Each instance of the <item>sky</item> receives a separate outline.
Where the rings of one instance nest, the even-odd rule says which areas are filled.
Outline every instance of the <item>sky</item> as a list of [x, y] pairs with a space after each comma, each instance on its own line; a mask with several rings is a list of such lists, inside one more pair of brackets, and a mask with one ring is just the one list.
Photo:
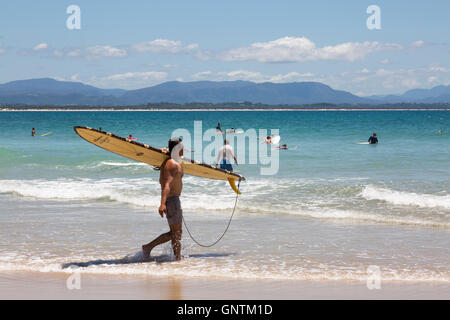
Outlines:
[[[50, 0], [32, 1], [3, 1], [0, 5], [0, 83], [16, 80], [47, 77], [67, 81], [77, 81], [103, 88], [137, 89], [169, 81], [198, 81], [202, 80], [223, 81], [241, 80], [257, 82], [291, 82], [314, 81], [321, 82], [339, 90], [345, 90], [362, 96], [393, 94], [400, 94], [413, 88], [429, 88], [439, 85], [450, 85], [450, 20], [447, 16], [450, 11], [450, 1], [382, 0], [311, 1], [291, 0], [210, 0], [174, 1], [134, 0], [117, 2], [100, 0]], [[74, 6], [78, 9], [67, 11]]]

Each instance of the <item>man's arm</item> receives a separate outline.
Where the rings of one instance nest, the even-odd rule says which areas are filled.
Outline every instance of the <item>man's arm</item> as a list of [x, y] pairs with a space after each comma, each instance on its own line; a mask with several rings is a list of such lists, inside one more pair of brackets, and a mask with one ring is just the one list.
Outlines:
[[238, 162], [236, 157], [234, 153], [232, 148], [230, 148], [230, 150], [231, 154], [235, 161], [236, 165], [238, 165]]
[[216, 160], [216, 166], [217, 166], [223, 154], [223, 148], [222, 146], [219, 150]]

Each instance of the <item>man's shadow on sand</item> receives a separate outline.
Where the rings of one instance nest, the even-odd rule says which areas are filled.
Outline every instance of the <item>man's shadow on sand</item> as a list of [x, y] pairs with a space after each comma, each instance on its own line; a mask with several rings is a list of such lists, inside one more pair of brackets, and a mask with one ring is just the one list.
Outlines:
[[[170, 255], [165, 254], [157, 256], [153, 256], [146, 259], [143, 257], [142, 250], [133, 256], [126, 256], [120, 259], [114, 259], [104, 260], [100, 259], [83, 262], [70, 262], [62, 264], [62, 268], [64, 269], [72, 267], [86, 267], [100, 265], [124, 265], [131, 264], [146, 263], [153, 262], [157, 264], [161, 264], [171, 262], [175, 262], [174, 257]], [[184, 259], [197, 258], [210, 258], [225, 257], [234, 255], [236, 253], [206, 253], [204, 254], [195, 254], [183, 256]]]

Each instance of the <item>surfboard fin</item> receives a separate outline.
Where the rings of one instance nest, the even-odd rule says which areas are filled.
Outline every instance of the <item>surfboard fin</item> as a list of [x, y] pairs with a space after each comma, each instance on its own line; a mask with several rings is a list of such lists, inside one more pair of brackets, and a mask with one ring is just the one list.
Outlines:
[[234, 192], [235, 192], [240, 195], [241, 193], [237, 187], [236, 187], [235, 183], [235, 179], [229, 178], [228, 181], [230, 185]]

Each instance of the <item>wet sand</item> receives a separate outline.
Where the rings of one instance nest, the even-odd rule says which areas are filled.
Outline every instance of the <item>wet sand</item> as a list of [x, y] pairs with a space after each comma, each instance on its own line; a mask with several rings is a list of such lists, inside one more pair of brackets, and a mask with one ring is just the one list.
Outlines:
[[121, 276], [80, 274], [78, 283], [73, 276], [69, 282], [70, 290], [67, 286], [67, 279], [72, 275], [60, 273], [14, 272], [1, 272], [0, 277], [0, 299], [141, 299], [164, 300], [191, 299], [205, 300], [248, 299], [286, 300], [307, 299], [450, 299], [450, 284], [426, 282], [382, 282], [380, 289], [368, 290], [366, 282], [352, 281], [298, 281], [230, 280], [187, 278], [169, 278], [146, 276]]

